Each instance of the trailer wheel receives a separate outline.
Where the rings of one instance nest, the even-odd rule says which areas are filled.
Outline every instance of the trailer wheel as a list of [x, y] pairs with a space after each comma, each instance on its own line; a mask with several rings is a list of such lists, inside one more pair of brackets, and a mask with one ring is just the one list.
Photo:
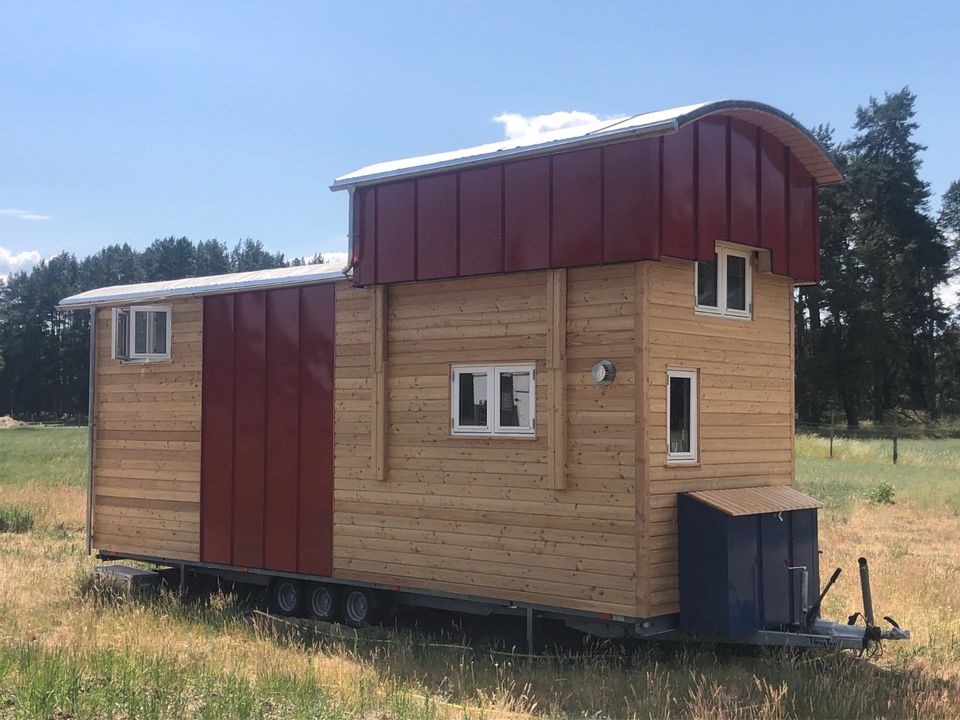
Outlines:
[[360, 627], [374, 622], [376, 618], [377, 606], [376, 597], [373, 592], [365, 589], [353, 588], [347, 590], [343, 595], [341, 606], [344, 622], [351, 627]]
[[306, 602], [306, 608], [309, 616], [314, 619], [329, 622], [333, 622], [339, 610], [337, 593], [335, 589], [324, 584], [314, 583], [308, 587]]
[[287, 578], [275, 578], [271, 584], [269, 590], [269, 604], [271, 611], [284, 616], [291, 617], [300, 615], [304, 600], [303, 584], [296, 580]]

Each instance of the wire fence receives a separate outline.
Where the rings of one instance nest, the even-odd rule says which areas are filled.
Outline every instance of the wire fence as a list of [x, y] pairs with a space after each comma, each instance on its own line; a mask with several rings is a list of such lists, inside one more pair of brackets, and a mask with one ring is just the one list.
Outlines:
[[834, 458], [835, 440], [855, 440], [882, 441], [889, 444], [890, 457], [893, 464], [897, 464], [900, 453], [900, 442], [906, 440], [935, 440], [960, 438], [960, 425], [955, 423], [945, 424], [927, 424], [921, 423], [899, 424], [880, 424], [870, 423], [852, 427], [844, 423], [810, 423], [797, 420], [795, 424], [796, 435], [814, 435], [829, 440], [829, 457]]

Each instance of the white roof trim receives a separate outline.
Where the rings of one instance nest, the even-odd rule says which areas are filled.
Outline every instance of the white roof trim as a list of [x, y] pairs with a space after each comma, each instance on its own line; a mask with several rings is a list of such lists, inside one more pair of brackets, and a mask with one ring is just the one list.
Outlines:
[[244, 291], [282, 286], [329, 282], [344, 278], [344, 273], [330, 264], [317, 264], [238, 273], [217, 275], [176, 280], [113, 286], [91, 290], [68, 297], [60, 301], [58, 309], [76, 309], [129, 302], [156, 301], [182, 296], [193, 296]]
[[[826, 158], [826, 152], [809, 131], [789, 115], [769, 105], [752, 101], [721, 100], [695, 104], [625, 117], [605, 120], [564, 129], [491, 143], [464, 149], [374, 164], [336, 178], [329, 188], [334, 191], [385, 180], [425, 174], [450, 168], [491, 163], [513, 157], [530, 156], [618, 139], [625, 140], [641, 135], [665, 135], [675, 132], [684, 125], [706, 115], [727, 110], [752, 110], [772, 115], [802, 131], [809, 141], [819, 147]], [[829, 182], [836, 182], [842, 179], [836, 170], [836, 176]]]

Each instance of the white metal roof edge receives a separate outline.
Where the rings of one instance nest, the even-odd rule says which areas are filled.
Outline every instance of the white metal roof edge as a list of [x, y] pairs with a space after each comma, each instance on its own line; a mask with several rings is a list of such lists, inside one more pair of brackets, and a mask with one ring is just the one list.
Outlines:
[[[323, 272], [303, 273], [265, 277], [256, 277], [231, 281], [224, 279], [271, 271], [254, 271], [250, 273], [235, 273], [177, 280], [105, 287], [84, 292], [62, 299], [57, 306], [57, 310], [75, 310], [134, 301], [158, 301], [178, 297], [211, 295], [270, 288], [331, 282], [348, 277], [343, 271], [328, 271]], [[220, 282], [200, 282], [209, 281], [220, 278]], [[197, 284], [190, 284], [188, 280], [197, 280]]]
[[[764, 103], [742, 100], [718, 100], [647, 113], [575, 127], [528, 137], [492, 143], [459, 150], [373, 164], [339, 177], [329, 187], [333, 192], [391, 179], [396, 179], [428, 174], [447, 169], [491, 164], [509, 158], [536, 156], [562, 149], [571, 149], [606, 142], [612, 139], [628, 139], [635, 136], [669, 134], [701, 117], [726, 110], [751, 110], [768, 114], [796, 128], [830, 160], [826, 149], [801, 123], [783, 111]], [[841, 182], [842, 176], [835, 167], [836, 177], [829, 182]]]

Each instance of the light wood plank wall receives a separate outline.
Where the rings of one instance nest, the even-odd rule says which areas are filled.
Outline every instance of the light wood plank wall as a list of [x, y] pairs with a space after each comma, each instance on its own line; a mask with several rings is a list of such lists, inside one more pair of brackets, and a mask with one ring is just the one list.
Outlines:
[[199, 560], [200, 445], [202, 350], [202, 300], [188, 299], [172, 302], [172, 362], [147, 364], [123, 363], [111, 358], [111, 309], [101, 307], [97, 313], [94, 412], [94, 457], [92, 543], [96, 550], [184, 560]]
[[[694, 314], [694, 267], [692, 262], [667, 259], [646, 263], [644, 290], [638, 310], [645, 350], [643, 360], [648, 408], [642, 441], [646, 444], [644, 484], [649, 490], [641, 504], [646, 515], [639, 532], [640, 614], [652, 616], [679, 611], [676, 509], [678, 491], [794, 484], [794, 442], [792, 314], [793, 290], [792, 280], [753, 269], [753, 317], [751, 321]], [[699, 371], [700, 435], [700, 463], [695, 466], [666, 466], [666, 377], [667, 367], [693, 369]]]
[[[337, 288], [334, 572], [336, 576], [562, 607], [634, 615], [636, 610], [635, 425], [634, 374], [635, 267], [574, 268], [566, 272], [565, 356], [548, 352], [549, 326], [557, 316], [549, 313], [547, 271], [390, 286], [385, 309], [387, 327], [384, 355], [387, 412], [384, 479], [378, 479], [371, 432], [375, 377], [370, 363], [376, 293], [341, 283]], [[450, 435], [450, 366], [457, 363], [537, 362], [537, 429], [535, 438], [457, 438]], [[560, 358], [566, 363], [566, 465], [562, 483], [548, 471], [550, 426], [548, 368]], [[617, 363], [617, 382], [601, 388], [590, 378], [590, 366], [604, 357]], [[551, 297], [563, 294], [555, 285]]]

